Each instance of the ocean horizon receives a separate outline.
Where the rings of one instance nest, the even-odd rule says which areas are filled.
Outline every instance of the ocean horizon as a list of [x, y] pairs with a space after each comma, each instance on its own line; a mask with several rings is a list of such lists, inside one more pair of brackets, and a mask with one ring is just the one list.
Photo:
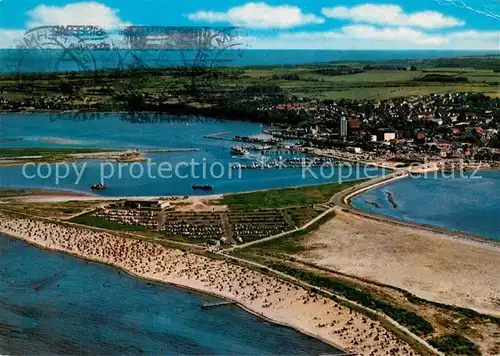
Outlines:
[[282, 65], [287, 66], [315, 64], [348, 61], [388, 61], [421, 60], [467, 56], [492, 55], [499, 55], [499, 51], [483, 50], [263, 50], [257, 49], [223, 50], [209, 50], [203, 52], [203, 60], [200, 60], [200, 52], [193, 50], [137, 50], [131, 51], [122, 49], [114, 50], [90, 50], [84, 51], [86, 56], [64, 49], [27, 49], [5, 48], [0, 50], [0, 73], [24, 73], [47, 72], [86, 71], [140, 68], [160, 68], [189, 66], [212, 67], [222, 66], [233, 67], [272, 66]]

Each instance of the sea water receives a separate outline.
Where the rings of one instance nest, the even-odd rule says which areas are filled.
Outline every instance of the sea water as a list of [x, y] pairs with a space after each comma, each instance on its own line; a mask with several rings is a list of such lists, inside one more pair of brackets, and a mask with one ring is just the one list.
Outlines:
[[[199, 58], [196, 62], [198, 51], [181, 50], [159, 51], [138, 50], [133, 52], [135, 56], [130, 56], [127, 50], [102, 51], [98, 50], [90, 51], [93, 63], [82, 68], [77, 60], [71, 59], [63, 49], [27, 49], [0, 49], [0, 73], [74, 71], [112, 69], [118, 69], [137, 66], [137, 59], [146, 68], [201, 65], [226, 66], [267, 66], [308, 64], [323, 63], [335, 61], [376, 61], [399, 60], [415, 60], [445, 58], [479, 55], [496, 54], [495, 51], [439, 50], [261, 50], [245, 49], [241, 50], [205, 51], [209, 59], [201, 64]], [[219, 60], [214, 60], [215, 56]]]
[[[33, 166], [0, 168], [0, 185], [4, 187], [36, 187], [68, 190], [91, 193], [90, 186], [101, 181], [102, 176], [108, 188], [97, 194], [108, 196], [151, 196], [215, 194], [299, 186], [358, 179], [368, 176], [374, 177], [391, 172], [386, 170], [360, 165], [328, 167], [311, 169], [232, 169], [233, 164], [248, 165], [255, 161], [268, 162], [279, 157], [300, 157], [304, 155], [284, 151], [273, 153], [252, 152], [250, 156], [231, 156], [230, 147], [241, 143], [205, 138], [206, 135], [229, 132], [220, 138], [231, 138], [235, 136], [262, 136], [265, 127], [256, 123], [161, 115], [145, 121], [119, 114], [106, 114], [98, 116], [39, 114], [27, 115], [0, 115], [0, 126], [2, 130], [2, 147], [74, 147], [118, 149], [198, 149], [194, 152], [148, 153], [147, 158], [151, 160], [150, 169], [147, 162], [123, 164], [120, 170], [119, 164], [93, 160], [75, 163], [65, 178], [56, 182], [55, 167], [40, 167], [40, 172]], [[192, 191], [192, 185], [213, 185], [212, 192]], [[162, 174], [159, 170], [161, 163], [171, 171]], [[195, 162], [194, 169], [190, 162]], [[79, 172], [83, 172], [79, 180]]]
[[200, 354], [207, 355], [220, 354], [259, 355], [282, 354], [304, 355], [339, 354], [338, 350], [326, 344], [288, 328], [265, 321], [233, 305], [202, 311], [201, 306], [207, 303], [219, 302], [220, 299], [167, 285], [157, 284], [134, 278], [112, 267], [85, 261], [69, 255], [44, 250], [4, 236], [0, 236], [0, 354], [111, 354], [115, 355], [128, 354], [158, 355], [163, 354]]
[[[431, 225], [443, 228], [474, 234], [493, 239], [500, 240], [500, 171], [478, 171], [477, 173], [457, 174], [455, 176], [439, 174], [429, 174], [428, 178], [420, 177], [401, 179], [365, 192], [352, 200], [353, 206], [374, 213], [384, 215], [405, 221]], [[392, 194], [396, 207], [389, 203], [386, 192]], [[381, 208], [375, 206], [369, 202], [376, 202]]]

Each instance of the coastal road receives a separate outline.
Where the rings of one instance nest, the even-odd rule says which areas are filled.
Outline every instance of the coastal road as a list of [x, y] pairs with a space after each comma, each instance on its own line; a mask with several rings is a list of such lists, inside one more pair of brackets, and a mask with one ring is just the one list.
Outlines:
[[322, 219], [322, 218], [335, 211], [340, 207], [345, 209], [350, 207], [344, 201], [346, 195], [356, 195], [363, 191], [371, 189], [380, 184], [385, 184], [396, 179], [400, 179], [409, 176], [405, 171], [399, 171], [390, 175], [377, 178], [359, 184], [342, 191], [336, 194], [329, 199], [328, 204], [334, 204], [334, 207], [330, 208], [307, 223], [299, 228], [268, 237], [232, 247], [221, 251], [227, 252], [248, 247], [265, 242], [271, 241], [283, 237], [292, 233], [305, 230]]
[[248, 247], [253, 245], [258, 244], [265, 242], [274, 240], [283, 237], [292, 233], [305, 230], [312, 225], [321, 219], [325, 216], [333, 212], [336, 208], [330, 208], [324, 212], [313, 219], [301, 227], [275, 235], [268, 237], [232, 247], [227, 249], [222, 250], [220, 251], [226, 252], [230, 252], [234, 250]]

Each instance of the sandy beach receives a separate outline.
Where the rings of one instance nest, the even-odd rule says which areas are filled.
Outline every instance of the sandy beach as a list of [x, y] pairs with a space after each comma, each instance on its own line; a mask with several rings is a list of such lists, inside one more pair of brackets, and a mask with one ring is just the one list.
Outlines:
[[382, 327], [380, 323], [371, 319], [332, 300], [280, 279], [220, 260], [216, 260], [147, 242], [119, 237], [111, 234], [38, 220], [0, 216], [0, 232], [42, 247], [67, 253], [118, 267], [136, 276], [186, 287], [216, 295], [235, 302], [256, 314], [279, 323], [293, 327], [298, 330], [327, 342], [349, 353], [356, 353], [364, 355], [387, 355], [385, 354], [410, 355], [416, 354], [408, 345]]
[[32, 200], [38, 202], [47, 202], [53, 199], [66, 201], [74, 199], [88, 200], [97, 197], [89, 193], [66, 190], [61, 190], [37, 188], [0, 188], [0, 204], [12, 201], [24, 202], [23, 201], [29, 202]]
[[123, 200], [158, 200], [171, 202], [179, 210], [225, 210], [227, 206], [215, 204], [217, 200], [221, 199], [222, 195], [220, 194], [193, 196], [138, 196], [108, 197], [68, 191], [55, 191], [45, 190], [34, 194], [13, 196], [5, 198], [0, 198], [0, 202], [12, 202], [24, 204], [35, 203], [49, 203], [78, 202], [109, 202]]
[[336, 217], [323, 225], [306, 240], [305, 247], [309, 250], [299, 256], [305, 260], [350, 275], [401, 288], [423, 298], [444, 303], [473, 309], [483, 313], [500, 316], [500, 276], [497, 271], [500, 261], [500, 246], [472, 240], [457, 238], [429, 231], [380, 222], [345, 212], [339, 212]]

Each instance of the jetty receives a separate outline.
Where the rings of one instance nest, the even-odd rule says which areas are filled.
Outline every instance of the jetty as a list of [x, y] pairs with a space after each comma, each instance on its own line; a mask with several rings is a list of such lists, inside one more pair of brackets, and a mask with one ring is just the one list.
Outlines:
[[201, 150], [198, 148], [171, 148], [169, 149], [153, 149], [139, 150], [139, 152], [146, 153], [167, 153], [186, 152], [196, 152]]
[[228, 135], [232, 133], [233, 132], [230, 131], [226, 132], [222, 132], [206, 135], [202, 137], [209, 139], [226, 140], [231, 141], [234, 139], [229, 139], [222, 137]]
[[216, 308], [228, 305], [235, 304], [236, 304], [235, 302], [227, 301], [223, 302], [213, 303], [201, 305], [201, 309], [203, 310], [207, 310]]

